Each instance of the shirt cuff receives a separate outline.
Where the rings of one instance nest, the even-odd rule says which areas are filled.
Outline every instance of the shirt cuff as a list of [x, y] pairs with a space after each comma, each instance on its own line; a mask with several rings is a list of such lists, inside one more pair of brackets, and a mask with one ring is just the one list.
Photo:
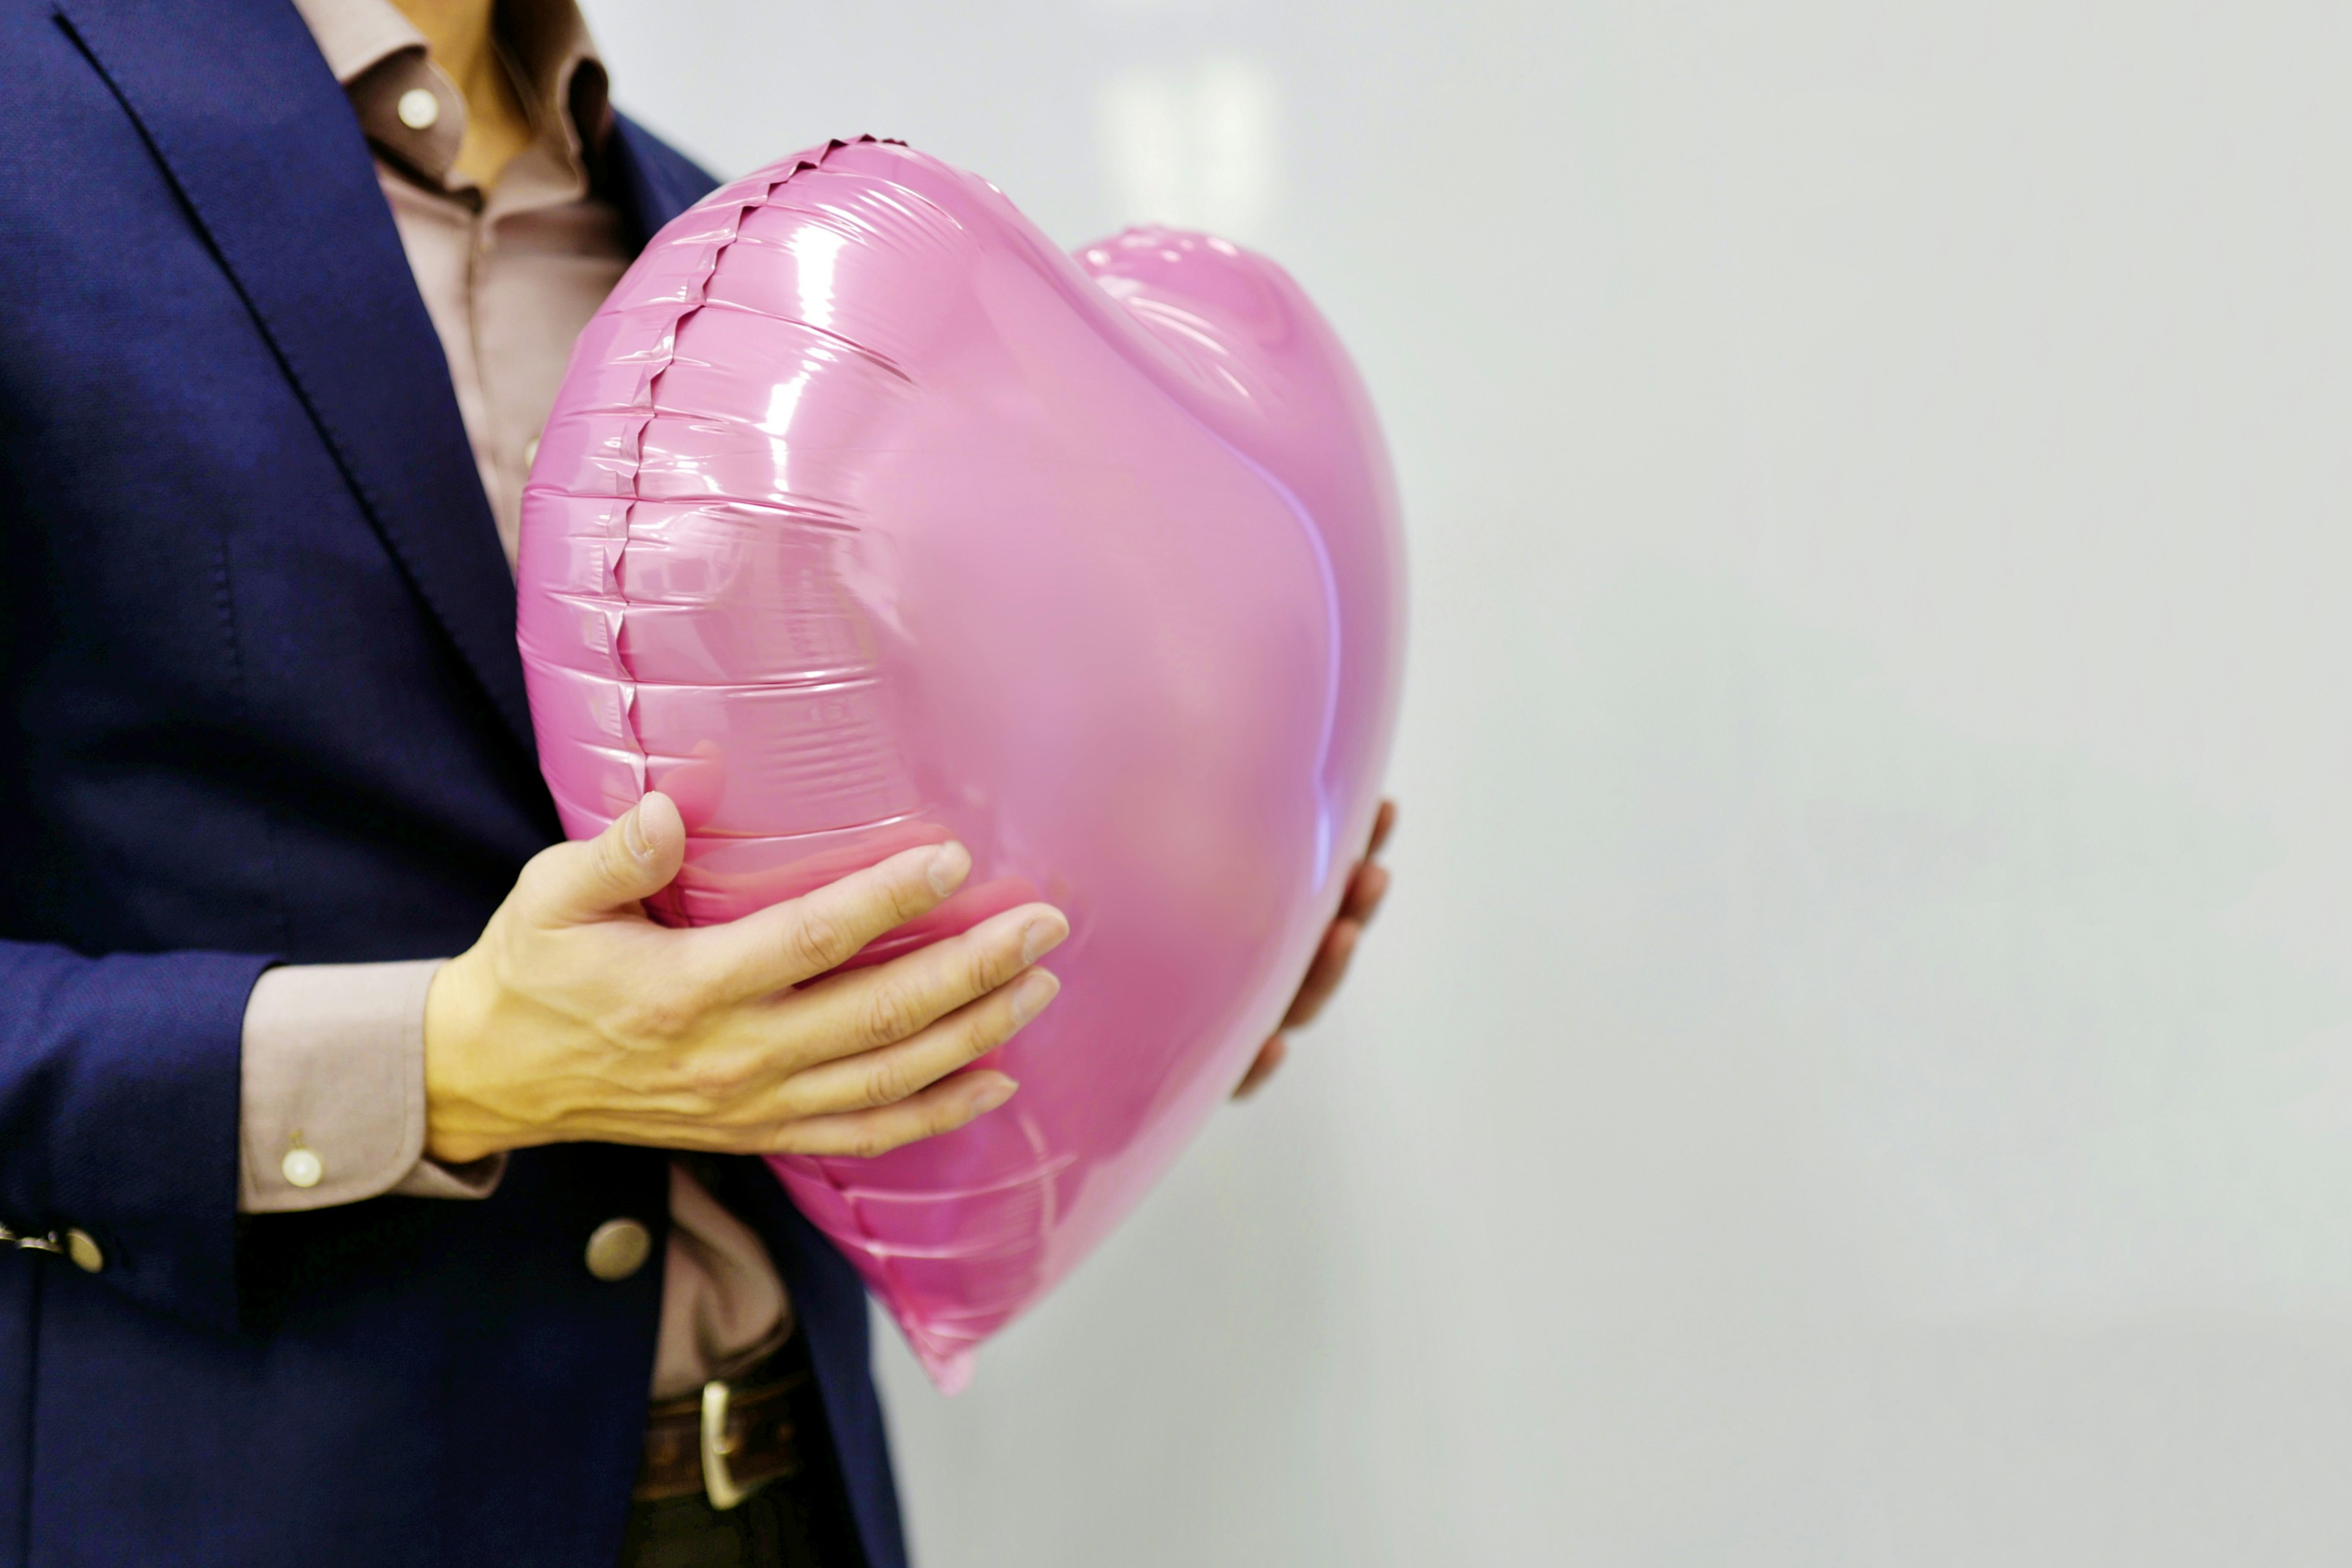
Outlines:
[[425, 1197], [482, 1198], [494, 1190], [504, 1169], [503, 1155], [456, 1167], [423, 1159], [425, 1132], [424, 1027], [425, 995], [443, 960], [365, 964], [280, 966], [263, 973], [247, 1002], [242, 1035], [239, 1209], [247, 1213], [283, 1213], [335, 1206], [390, 1193]]

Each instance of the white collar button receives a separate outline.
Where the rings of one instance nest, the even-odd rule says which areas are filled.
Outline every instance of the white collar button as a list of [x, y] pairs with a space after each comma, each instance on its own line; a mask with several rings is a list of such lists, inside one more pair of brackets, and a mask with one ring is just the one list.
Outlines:
[[403, 93], [396, 101], [395, 111], [400, 121], [411, 130], [422, 132], [429, 129], [437, 122], [442, 108], [435, 93], [425, 88], [413, 88]]

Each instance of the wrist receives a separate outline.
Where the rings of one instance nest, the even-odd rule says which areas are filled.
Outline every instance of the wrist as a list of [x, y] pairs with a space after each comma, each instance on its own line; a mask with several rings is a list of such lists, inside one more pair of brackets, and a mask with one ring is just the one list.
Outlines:
[[426, 1125], [425, 1155], [445, 1164], [465, 1164], [518, 1146], [471, 1088], [484, 1042], [488, 1039], [492, 986], [485, 984], [484, 962], [478, 947], [440, 966], [426, 994], [424, 1029]]

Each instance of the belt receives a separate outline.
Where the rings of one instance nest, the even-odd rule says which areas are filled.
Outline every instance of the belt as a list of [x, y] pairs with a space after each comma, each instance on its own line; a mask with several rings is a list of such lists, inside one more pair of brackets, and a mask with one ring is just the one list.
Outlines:
[[792, 1405], [793, 1394], [809, 1380], [806, 1370], [795, 1370], [782, 1377], [738, 1388], [718, 1379], [705, 1384], [699, 1394], [656, 1404], [650, 1408], [642, 1464], [632, 1495], [635, 1501], [649, 1502], [700, 1494], [717, 1510], [732, 1509], [765, 1483], [798, 1473], [802, 1467]]

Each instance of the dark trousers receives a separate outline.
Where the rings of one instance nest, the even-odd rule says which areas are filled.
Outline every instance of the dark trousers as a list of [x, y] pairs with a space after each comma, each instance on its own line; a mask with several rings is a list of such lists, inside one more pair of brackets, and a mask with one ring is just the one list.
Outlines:
[[[813, 1379], [802, 1375], [792, 1396], [794, 1435], [802, 1463], [797, 1473], [770, 1481], [733, 1509], [719, 1511], [701, 1495], [638, 1502], [632, 1508], [619, 1568], [866, 1568]], [[770, 1375], [806, 1373], [805, 1352], [798, 1334], [761, 1373]]]
[[622, 1568], [859, 1568], [865, 1561], [853, 1535], [827, 1525], [821, 1504], [813, 1504], [793, 1478], [770, 1484], [734, 1509], [720, 1513], [699, 1497], [638, 1504], [633, 1510], [621, 1560]]

